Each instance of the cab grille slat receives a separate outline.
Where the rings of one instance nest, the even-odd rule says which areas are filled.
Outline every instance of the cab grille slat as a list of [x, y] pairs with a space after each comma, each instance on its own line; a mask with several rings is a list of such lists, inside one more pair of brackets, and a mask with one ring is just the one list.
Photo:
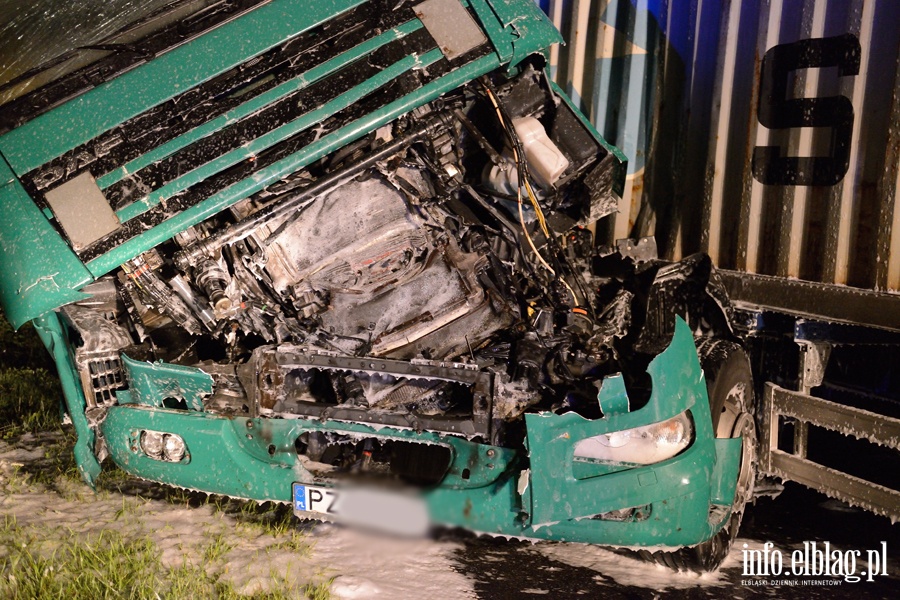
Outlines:
[[41, 191], [58, 185], [89, 169], [98, 178], [124, 166], [131, 161], [291, 79], [301, 75], [314, 66], [341, 55], [376, 34], [399, 25], [414, 16], [405, 11], [381, 12], [383, 1], [366, 4], [290, 40], [258, 57], [254, 57], [213, 79], [148, 110], [90, 141], [75, 148], [23, 176], [22, 181], [29, 193], [42, 202]]
[[256, 155], [252, 161], [246, 160], [232, 166], [166, 199], [164, 203], [155, 206], [124, 223], [119, 230], [78, 253], [79, 257], [86, 262], [93, 260], [125, 242], [162, 223], [173, 215], [194, 206], [213, 195], [236, 183], [251, 177], [256, 173], [297, 152], [325, 135], [336, 132], [344, 125], [384, 107], [429, 83], [439, 79], [461, 64], [472, 62], [490, 53], [488, 46], [483, 46], [452, 62], [442, 58], [428, 67], [427, 75], [420, 71], [408, 71], [321, 122], [314, 128], [307, 128]]
[[407, 38], [403, 38], [353, 62], [331, 76], [312, 85], [285, 96], [253, 115], [211, 135], [200, 139], [167, 158], [152, 164], [125, 178], [105, 190], [106, 197], [115, 210], [119, 209], [153, 191], [175, 180], [191, 167], [204, 164], [229, 151], [236, 149], [250, 140], [256, 139], [290, 122], [324, 103], [334, 99], [378, 73], [382, 68], [411, 53], [421, 54], [433, 48], [433, 42], [424, 30], [420, 30]]

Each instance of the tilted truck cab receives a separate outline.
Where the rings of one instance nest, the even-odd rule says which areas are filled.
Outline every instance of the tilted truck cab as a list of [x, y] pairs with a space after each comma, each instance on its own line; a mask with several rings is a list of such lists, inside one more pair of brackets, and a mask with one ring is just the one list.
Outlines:
[[162, 483], [242, 498], [292, 503], [299, 516], [340, 519], [406, 532], [441, 523], [490, 534], [652, 548], [676, 567], [713, 568], [724, 558], [754, 486], [756, 438], [750, 365], [731, 328], [731, 307], [709, 259], [699, 254], [671, 264], [657, 259], [650, 239], [596, 247], [593, 232], [616, 208], [625, 173], [624, 156], [603, 140], [545, 72], [545, 53], [559, 35], [535, 4], [526, 0], [341, 1], [325, 3], [273, 0], [206, 10], [203, 2], [180, 2], [143, 16], [136, 24], [54, 61], [73, 64], [47, 83], [40, 66], [4, 85], [0, 118], [2, 155], [0, 297], [5, 315], [16, 327], [31, 320], [56, 361], [75, 431], [77, 466], [91, 485], [107, 457], [127, 472]]

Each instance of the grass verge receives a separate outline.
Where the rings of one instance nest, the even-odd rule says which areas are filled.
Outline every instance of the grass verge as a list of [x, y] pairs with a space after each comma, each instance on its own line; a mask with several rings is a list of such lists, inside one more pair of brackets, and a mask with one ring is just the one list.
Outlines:
[[211, 542], [207, 566], [199, 566], [186, 561], [179, 567], [167, 568], [161, 563], [159, 550], [149, 536], [128, 537], [120, 531], [105, 529], [94, 535], [79, 535], [67, 530], [20, 526], [15, 519], [7, 516], [0, 523], [0, 597], [16, 600], [52, 598], [89, 598], [97, 600], [127, 599], [132, 600], [167, 598], [215, 598], [223, 600], [284, 600], [302, 598], [325, 600], [329, 597], [330, 582], [308, 583], [297, 586], [285, 578], [273, 574], [267, 591], [243, 596], [228, 580], [220, 579], [217, 567], [223, 554], [221, 540]]
[[62, 392], [52, 360], [31, 325], [24, 326], [19, 332], [13, 332], [0, 311], [0, 437], [5, 439], [24, 433], [59, 429]]

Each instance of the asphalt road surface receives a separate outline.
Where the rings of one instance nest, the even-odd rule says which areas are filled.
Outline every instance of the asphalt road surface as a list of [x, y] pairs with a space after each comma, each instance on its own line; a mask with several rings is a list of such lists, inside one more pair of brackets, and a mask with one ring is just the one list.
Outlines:
[[[577, 544], [549, 544], [470, 537], [461, 532], [450, 532], [444, 535], [459, 537], [464, 546], [457, 556], [462, 572], [475, 582], [475, 591], [480, 599], [527, 598], [686, 599], [705, 598], [797, 598], [810, 599], [853, 598], [859, 600], [900, 598], [900, 524], [892, 525], [888, 519], [849, 507], [796, 484], [788, 483], [779, 498], [761, 498], [747, 511], [736, 546], [718, 573], [702, 575], [675, 573], [626, 555]], [[855, 584], [844, 577], [806, 576], [745, 576], [743, 562], [744, 543], [750, 549], [763, 549], [766, 542], [772, 542], [770, 556], [777, 550], [784, 558], [783, 568], [789, 568], [792, 552], [804, 548], [804, 542], [815, 542], [820, 550], [827, 540], [832, 553], [839, 551], [845, 557], [854, 557], [853, 550], [860, 550], [854, 571], [857, 575], [866, 570], [868, 550], [887, 555], [887, 564], [871, 582], [863, 575]], [[844, 573], [850, 572], [851, 562], [844, 562]]]

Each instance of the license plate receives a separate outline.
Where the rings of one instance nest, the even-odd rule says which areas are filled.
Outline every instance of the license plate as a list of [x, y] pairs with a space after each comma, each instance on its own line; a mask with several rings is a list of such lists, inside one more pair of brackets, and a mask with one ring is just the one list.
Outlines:
[[306, 512], [312, 512], [324, 514], [337, 514], [338, 512], [340, 493], [333, 489], [296, 483], [293, 483], [293, 506], [295, 511]]
[[424, 534], [429, 526], [429, 517], [426, 503], [419, 494], [360, 487], [346, 487], [339, 490], [294, 482], [292, 486], [293, 509], [296, 515], [302, 518], [318, 515], [327, 515], [329, 520], [397, 534], [418, 536]]

